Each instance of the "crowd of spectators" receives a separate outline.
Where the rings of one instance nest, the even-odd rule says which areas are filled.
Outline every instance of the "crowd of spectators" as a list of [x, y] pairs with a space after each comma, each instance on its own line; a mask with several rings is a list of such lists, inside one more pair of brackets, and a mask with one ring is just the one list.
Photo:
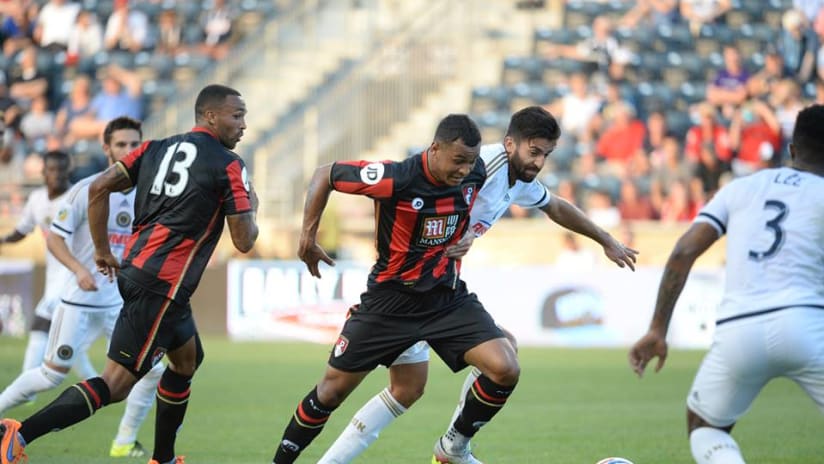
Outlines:
[[69, 0], [5, 0], [0, 2], [0, 133], [3, 137], [0, 152], [0, 218], [17, 215], [24, 202], [28, 186], [41, 182], [42, 154], [49, 150], [61, 149], [73, 154], [73, 180], [95, 173], [106, 165], [100, 146], [100, 134], [107, 121], [123, 114], [142, 120], [151, 110], [149, 95], [144, 91], [147, 81], [162, 80], [174, 83], [174, 71], [198, 58], [197, 63], [204, 65], [224, 57], [233, 38], [239, 11], [238, 2], [233, 0], [211, 0], [203, 2], [191, 2], [180, 0], [85, 0], [81, 2]]
[[[543, 180], [559, 194], [583, 208], [599, 224], [614, 228], [626, 220], [658, 220], [669, 223], [691, 220], [721, 185], [739, 176], [789, 162], [788, 146], [796, 115], [807, 104], [824, 102], [824, 0], [784, 0], [779, 22], [772, 29], [773, 42], [763, 43], [754, 53], [743, 56], [741, 43], [714, 41], [720, 52], [716, 68], [707, 70], [704, 82], [699, 82], [701, 99], [691, 102], [684, 110], [677, 110], [669, 103], [641, 97], [638, 82], [631, 78], [634, 68], [643, 64], [645, 51], [625, 47], [616, 31], [620, 28], [659, 30], [683, 24], [692, 36], [684, 41], [696, 44], [712, 30], [731, 30], [725, 22], [736, 14], [737, 4], [728, 0], [640, 0], [620, 16], [598, 16], [592, 22], [591, 35], [577, 43], [550, 43], [535, 53], [548, 62], [561, 58], [588, 63], [587, 71], [568, 74], [556, 83], [559, 96], [545, 106], [559, 118], [563, 134]], [[525, 216], [531, 213], [513, 208], [512, 216]]]

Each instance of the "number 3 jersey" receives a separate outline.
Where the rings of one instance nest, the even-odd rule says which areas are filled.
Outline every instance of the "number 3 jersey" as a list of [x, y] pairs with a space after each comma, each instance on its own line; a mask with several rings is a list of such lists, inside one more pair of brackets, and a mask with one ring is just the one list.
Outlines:
[[[88, 220], [88, 207], [89, 185], [99, 175], [93, 175], [82, 180], [70, 189], [52, 221], [49, 231], [63, 237], [71, 253], [82, 265], [86, 267], [95, 279], [97, 291], [85, 291], [80, 288], [74, 275], [68, 280], [60, 296], [63, 302], [79, 306], [88, 311], [103, 310], [123, 304], [116, 282], [110, 282], [107, 277], [96, 271], [96, 265], [94, 261], [94, 247], [91, 237]], [[112, 193], [109, 198], [109, 216], [107, 224], [109, 243], [114, 256], [121, 259], [132, 229], [134, 202], [134, 190], [126, 193]]]
[[824, 177], [790, 168], [769, 169], [735, 180], [720, 190], [702, 210], [695, 221], [708, 223], [717, 229], [719, 235], [727, 234], [726, 248], [726, 287], [718, 318], [719, 323], [793, 306], [824, 306]]
[[186, 304], [197, 286], [209, 259], [222, 233], [225, 216], [251, 211], [246, 167], [240, 158], [221, 144], [215, 135], [197, 126], [191, 132], [156, 141], [146, 142], [118, 163], [136, 188], [133, 233], [127, 245], [121, 275], [150, 291], [163, 295], [181, 304]]
[[376, 242], [378, 258], [370, 273], [368, 287], [389, 283], [399, 284], [413, 292], [423, 292], [440, 285], [456, 288], [458, 282], [460, 261], [445, 256], [446, 247], [457, 242], [467, 229], [469, 212], [486, 178], [484, 163], [479, 158], [469, 175], [457, 186], [447, 186], [436, 181], [428, 170], [427, 159], [428, 153], [424, 152], [400, 162], [380, 162], [354, 161], [338, 162], [333, 165], [330, 176], [331, 187], [341, 192], [368, 196], [376, 201]]

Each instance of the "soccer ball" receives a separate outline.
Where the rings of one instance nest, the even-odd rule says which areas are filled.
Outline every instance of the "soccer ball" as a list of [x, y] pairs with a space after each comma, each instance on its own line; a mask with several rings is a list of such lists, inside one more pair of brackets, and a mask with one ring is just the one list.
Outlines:
[[597, 462], [596, 464], [634, 464], [629, 460], [624, 458], [618, 457], [608, 457], [610, 458], [605, 458]]

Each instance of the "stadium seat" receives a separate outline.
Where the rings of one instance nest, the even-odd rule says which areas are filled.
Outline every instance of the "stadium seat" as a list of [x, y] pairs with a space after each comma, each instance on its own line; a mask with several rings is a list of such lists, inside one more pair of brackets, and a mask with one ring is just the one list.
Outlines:
[[706, 82], [702, 81], [685, 82], [680, 88], [678, 94], [678, 98], [682, 103], [683, 108], [678, 108], [686, 110], [688, 106], [706, 100]]
[[689, 114], [685, 111], [667, 111], [665, 116], [667, 125], [669, 131], [678, 137], [679, 140], [683, 140], [692, 124]]
[[514, 112], [531, 105], [545, 105], [549, 103], [557, 97], [558, 93], [550, 89], [551, 88], [540, 83], [519, 83], [509, 89], [508, 108], [510, 112]]
[[621, 45], [636, 54], [651, 49], [655, 40], [654, 34], [648, 28], [634, 28], [620, 27], [615, 29], [615, 36]]
[[485, 86], [473, 88], [471, 97], [470, 112], [478, 114], [483, 114], [489, 112], [493, 112], [506, 109], [508, 102], [508, 89], [504, 87], [496, 87]]
[[731, 43], [734, 38], [733, 33], [729, 28], [723, 25], [715, 24], [704, 24], [700, 29], [698, 37], [695, 40], [695, 51], [701, 55], [706, 55], [719, 50], [725, 45]]
[[657, 36], [663, 45], [663, 49], [656, 48], [660, 52], [670, 51], [681, 51], [692, 50], [694, 46], [693, 41], [693, 37], [688, 28], [685, 24], [666, 24], [658, 27], [656, 31]]
[[595, 2], [591, 2], [578, 0], [572, 0], [566, 3], [564, 14], [564, 23], [566, 27], [573, 28], [583, 25], [590, 25], [596, 16], [607, 13], [601, 4]]

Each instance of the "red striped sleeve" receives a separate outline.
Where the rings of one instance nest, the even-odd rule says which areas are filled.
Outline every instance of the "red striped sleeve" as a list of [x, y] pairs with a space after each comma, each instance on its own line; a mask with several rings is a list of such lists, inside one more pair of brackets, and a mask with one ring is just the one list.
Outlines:
[[248, 190], [247, 190], [243, 172], [244, 168], [239, 160], [234, 160], [226, 168], [226, 172], [229, 182], [230, 197], [232, 201], [225, 204], [228, 206], [233, 206], [233, 210], [225, 212], [228, 214], [235, 214], [247, 212], [252, 209]]
[[132, 182], [133, 186], [137, 177], [137, 170], [139, 167], [139, 160], [145, 153], [151, 141], [144, 141], [139, 147], [132, 151], [118, 162], [124, 169]]
[[394, 191], [393, 162], [345, 161], [339, 161], [333, 165], [330, 176], [331, 185], [333, 189], [344, 193], [365, 195], [380, 199], [391, 197]]

